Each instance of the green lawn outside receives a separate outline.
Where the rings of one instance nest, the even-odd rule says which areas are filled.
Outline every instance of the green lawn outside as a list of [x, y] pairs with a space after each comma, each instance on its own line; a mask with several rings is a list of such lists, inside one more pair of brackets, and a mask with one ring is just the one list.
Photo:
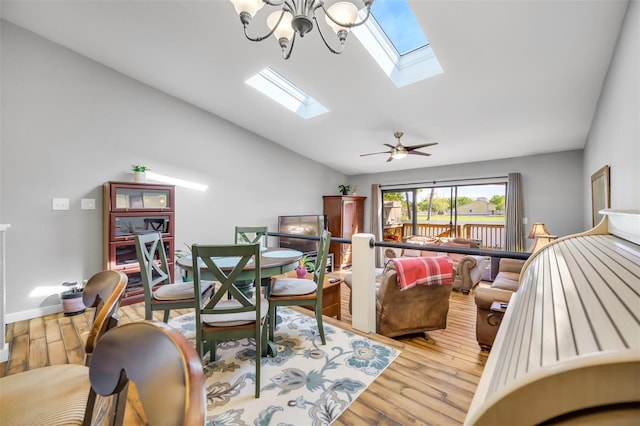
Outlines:
[[[477, 215], [460, 215], [457, 220], [458, 224], [471, 223], [479, 223], [500, 224], [504, 224], [505, 220], [504, 216], [500, 215], [489, 215], [485, 216]], [[432, 215], [431, 218], [430, 223], [449, 223], [450, 219], [449, 215]], [[418, 223], [427, 223], [426, 219], [427, 215], [418, 213]], [[403, 222], [408, 222], [408, 218], [402, 217]]]

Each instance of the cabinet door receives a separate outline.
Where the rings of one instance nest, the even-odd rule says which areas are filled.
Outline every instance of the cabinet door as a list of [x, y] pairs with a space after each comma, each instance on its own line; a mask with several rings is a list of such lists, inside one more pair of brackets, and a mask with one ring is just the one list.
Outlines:
[[[122, 241], [110, 243], [109, 248], [110, 252], [109, 257], [110, 261], [106, 269], [120, 270], [124, 272], [127, 270], [135, 270], [139, 271], [139, 265], [134, 240]], [[163, 238], [168, 263], [173, 265], [174, 253], [173, 238]]]
[[165, 236], [173, 235], [173, 212], [158, 213], [128, 212], [130, 213], [116, 213], [110, 214], [111, 222], [110, 227], [111, 235], [109, 236], [111, 241], [132, 239], [138, 234], [150, 232], [160, 232]]
[[174, 187], [151, 184], [143, 184], [111, 183], [110, 194], [110, 203], [111, 211], [148, 210], [173, 210], [174, 206]]
[[342, 228], [341, 232], [342, 238], [349, 239], [351, 238], [354, 232], [354, 226], [356, 206], [354, 201], [350, 200], [344, 200], [342, 203]]

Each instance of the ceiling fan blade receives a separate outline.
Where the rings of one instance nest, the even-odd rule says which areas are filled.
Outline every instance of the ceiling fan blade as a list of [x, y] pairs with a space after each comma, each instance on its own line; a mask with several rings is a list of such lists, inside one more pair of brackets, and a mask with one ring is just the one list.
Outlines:
[[439, 143], [437, 142], [432, 142], [434, 143], [429, 143], [417, 145], [406, 146], [407, 151], [411, 151], [422, 148], [430, 146], [436, 145]]
[[395, 149], [396, 147], [396, 146], [389, 144], [386, 143], [384, 144], [383, 145], [388, 147], [392, 149]]
[[384, 152], [379, 152], [363, 154], [359, 155], [362, 157], [363, 156], [375, 155], [380, 154], [389, 154], [392, 152], [388, 151], [382, 151]]
[[417, 151], [409, 151], [408, 154], [411, 155], [432, 156], [430, 155], [432, 154], [423, 152]]
[[387, 162], [391, 162], [393, 160], [393, 156], [389, 156], [389, 158], [385, 161]]

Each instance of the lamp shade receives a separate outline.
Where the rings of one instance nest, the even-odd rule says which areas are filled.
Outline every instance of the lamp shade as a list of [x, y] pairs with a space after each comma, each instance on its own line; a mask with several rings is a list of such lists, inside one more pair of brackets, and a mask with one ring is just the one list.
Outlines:
[[237, 14], [239, 15], [243, 12], [247, 13], [253, 17], [263, 7], [265, 3], [261, 0], [231, 0], [232, 3], [235, 9]]
[[[291, 40], [294, 34], [294, 31], [292, 27], [292, 16], [289, 12], [285, 12], [273, 35], [279, 40], [283, 38], [287, 40]], [[278, 11], [270, 14], [267, 19], [267, 25], [271, 31], [277, 24], [279, 19], [283, 12], [282, 11]]]
[[[337, 2], [328, 8], [327, 12], [332, 18], [338, 22], [346, 24], [352, 24], [356, 22], [358, 11], [357, 7], [352, 3], [344, 1], [342, 2]], [[324, 17], [327, 23], [333, 30], [337, 34], [339, 31], [344, 30], [349, 31], [350, 28], [339, 25], [334, 22], [327, 16]]]
[[538, 221], [534, 223], [530, 232], [527, 238], [532, 239], [536, 238], [537, 237], [546, 236], [550, 235], [544, 223]]

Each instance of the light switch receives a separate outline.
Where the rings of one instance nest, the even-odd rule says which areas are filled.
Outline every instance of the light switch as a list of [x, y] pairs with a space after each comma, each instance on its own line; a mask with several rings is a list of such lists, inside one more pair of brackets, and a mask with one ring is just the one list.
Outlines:
[[69, 199], [67, 198], [53, 198], [52, 201], [52, 210], [69, 210]]
[[81, 202], [81, 209], [84, 210], [92, 210], [96, 208], [95, 203], [95, 199], [82, 199]]
[[528, 219], [527, 217], [523, 217], [523, 220], [522, 221], [524, 225], [527, 225], [528, 223]]

